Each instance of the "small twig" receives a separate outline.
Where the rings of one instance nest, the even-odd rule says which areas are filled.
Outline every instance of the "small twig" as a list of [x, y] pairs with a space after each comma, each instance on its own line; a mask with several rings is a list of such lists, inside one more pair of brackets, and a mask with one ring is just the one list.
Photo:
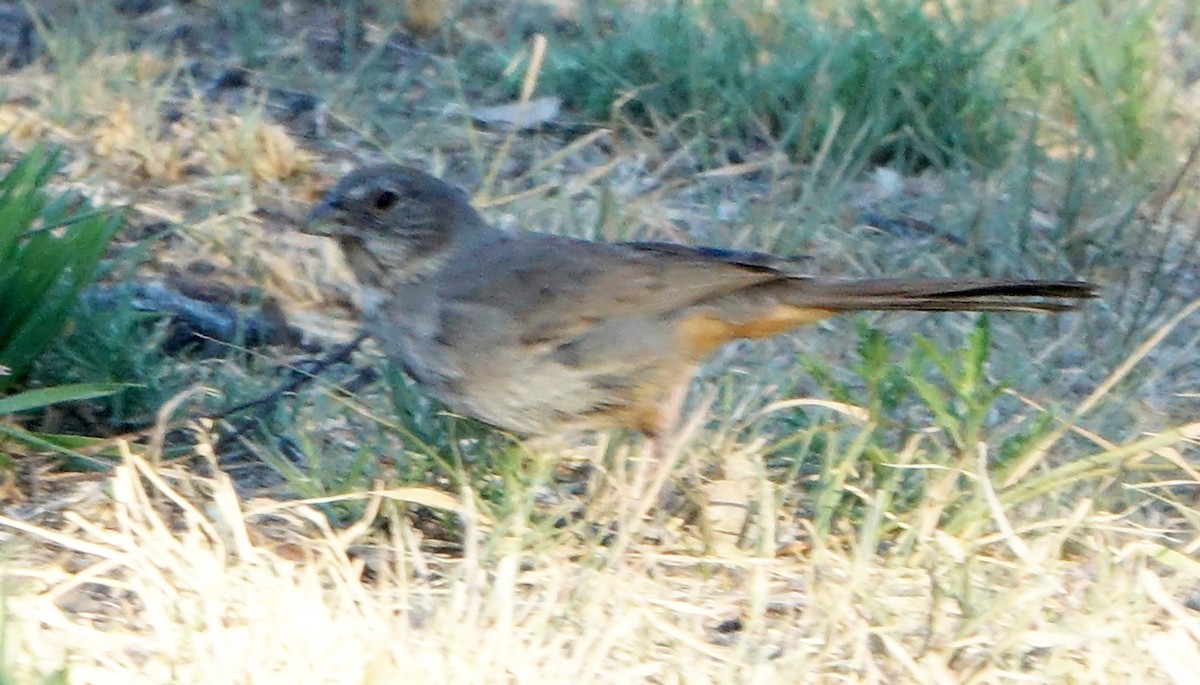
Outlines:
[[348, 360], [350, 356], [361, 344], [368, 334], [361, 331], [353, 340], [338, 347], [324, 357], [304, 367], [296, 366], [291, 369], [291, 378], [281, 386], [257, 398], [203, 417], [218, 420], [254, 407], [274, 404], [284, 395], [294, 392], [333, 365]]
[[[292, 377], [281, 386], [257, 398], [200, 418], [219, 420], [255, 407], [271, 407], [285, 395], [294, 392], [333, 365], [347, 360], [367, 336], [367, 332], [360, 332], [353, 340], [336, 348], [324, 357], [303, 368], [299, 366], [293, 367], [291, 371]], [[248, 418], [235, 423], [231, 432], [222, 436], [217, 442], [215, 449], [219, 452], [234, 441], [241, 439], [250, 428], [257, 423], [257, 418]], [[368, 377], [361, 373], [355, 379], [360, 385], [372, 382], [374, 377]]]
[[992, 519], [1004, 540], [1008, 543], [1009, 548], [1017, 557], [1026, 562], [1030, 562], [1030, 549], [1016, 533], [1004, 512], [1004, 508], [992, 485], [988, 472], [987, 446], [983, 441], [976, 444], [977, 465], [980, 485], [986, 503], [992, 515]]
[[[544, 35], [539, 33], [534, 35], [531, 40], [530, 57], [524, 77], [518, 103], [522, 105], [528, 103], [536, 87], [546, 54], [547, 40]], [[514, 127], [503, 138], [490, 167], [479, 190], [480, 200], [484, 201], [490, 198], [495, 183], [506, 159], [512, 143], [519, 131]]]

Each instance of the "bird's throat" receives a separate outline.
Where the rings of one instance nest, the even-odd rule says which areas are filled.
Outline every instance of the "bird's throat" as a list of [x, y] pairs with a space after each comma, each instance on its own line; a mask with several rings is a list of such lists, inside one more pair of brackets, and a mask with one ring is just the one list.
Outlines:
[[360, 238], [353, 236], [340, 236], [339, 243], [346, 260], [361, 285], [365, 287], [377, 288], [382, 286], [387, 276], [386, 269], [371, 252]]

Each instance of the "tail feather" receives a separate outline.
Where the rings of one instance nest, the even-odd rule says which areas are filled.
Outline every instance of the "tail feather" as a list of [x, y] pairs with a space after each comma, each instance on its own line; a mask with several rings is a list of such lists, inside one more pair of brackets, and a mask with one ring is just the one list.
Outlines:
[[793, 290], [787, 304], [834, 311], [891, 310], [934, 311], [1008, 311], [1057, 312], [1076, 309], [1079, 300], [1095, 298], [1097, 288], [1094, 284], [1076, 281], [985, 279], [885, 279], [851, 280], [803, 279], [800, 287]]

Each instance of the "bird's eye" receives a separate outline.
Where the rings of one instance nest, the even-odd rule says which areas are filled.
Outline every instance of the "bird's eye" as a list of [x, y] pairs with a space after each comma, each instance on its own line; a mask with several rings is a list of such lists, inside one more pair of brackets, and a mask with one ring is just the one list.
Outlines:
[[399, 199], [398, 194], [393, 191], [384, 189], [378, 192], [373, 199], [373, 205], [376, 210], [385, 211], [389, 209], [395, 205]]

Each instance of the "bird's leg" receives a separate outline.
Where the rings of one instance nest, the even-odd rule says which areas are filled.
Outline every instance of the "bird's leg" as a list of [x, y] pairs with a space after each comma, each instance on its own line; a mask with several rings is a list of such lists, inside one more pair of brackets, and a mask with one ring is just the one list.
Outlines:
[[[657, 527], [645, 528], [647, 515], [656, 506], [663, 508], [665, 498], [676, 499], [673, 488], [667, 489], [672, 471], [684, 443], [702, 424], [710, 402], [704, 403], [682, 429], [678, 422], [690, 383], [690, 378], [682, 381], [670, 392], [658, 406], [657, 420], [652, 428], [644, 424], [643, 431], [647, 437], [642, 456], [635, 465], [629, 496], [621, 498], [622, 504], [618, 525], [621, 533], [610, 549], [609, 567], [619, 564], [625, 553], [636, 537], [654, 531]], [[690, 499], [695, 499], [695, 495], [684, 493]], [[670, 509], [677, 509], [672, 503]]]
[[670, 491], [665, 491], [681, 445], [678, 423], [690, 384], [690, 374], [672, 388], [655, 409], [653, 422], [643, 427], [646, 438], [642, 456], [635, 462], [628, 500], [636, 513], [631, 520], [640, 520], [656, 505], [661, 505], [664, 499], [669, 497]]

